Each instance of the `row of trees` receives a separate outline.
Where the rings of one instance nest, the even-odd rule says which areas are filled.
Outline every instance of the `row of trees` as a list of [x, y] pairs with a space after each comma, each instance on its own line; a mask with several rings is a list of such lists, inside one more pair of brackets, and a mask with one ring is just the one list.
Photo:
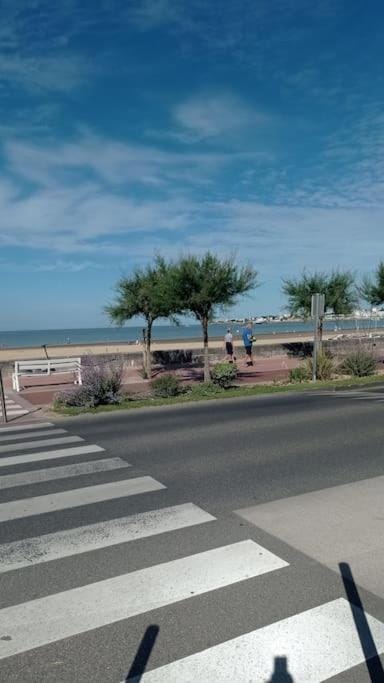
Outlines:
[[[145, 319], [144, 350], [144, 366], [147, 376], [151, 377], [151, 344], [153, 323], [158, 319], [167, 318], [178, 324], [178, 315], [192, 315], [201, 323], [204, 348], [204, 380], [210, 381], [208, 326], [220, 311], [234, 305], [238, 297], [248, 293], [258, 285], [257, 271], [251, 266], [238, 267], [233, 258], [222, 259], [208, 252], [200, 257], [193, 255], [182, 257], [176, 262], [169, 262], [160, 256], [156, 256], [152, 265], [136, 269], [130, 276], [120, 278], [116, 286], [116, 299], [106, 309], [111, 321], [121, 325], [138, 315]], [[328, 274], [319, 272], [311, 274], [304, 273], [299, 279], [284, 279], [282, 289], [287, 298], [290, 312], [294, 315], [310, 317], [312, 294], [321, 293], [325, 295], [325, 307], [337, 315], [347, 315], [352, 313], [361, 297], [373, 306], [384, 305], [384, 262], [380, 262], [372, 279], [368, 277], [358, 286], [354, 274], [348, 271], [334, 271]], [[322, 332], [321, 322], [320, 337]]]
[[[371, 307], [384, 305], [384, 262], [380, 262], [374, 273], [373, 277], [366, 276], [360, 284], [356, 280], [355, 275], [350, 271], [332, 271], [331, 273], [317, 272], [310, 274], [304, 272], [299, 279], [284, 279], [282, 289], [288, 301], [288, 306], [291, 314], [306, 318], [310, 316], [312, 295], [316, 293], [325, 294], [325, 309], [330, 311], [336, 315], [350, 315], [356, 308], [360, 299], [365, 300]], [[319, 333], [321, 340], [323, 323], [321, 319]]]
[[116, 301], [105, 308], [112, 322], [122, 325], [132, 317], [141, 316], [145, 321], [144, 348], [144, 366], [147, 376], [151, 377], [151, 343], [153, 323], [160, 318], [168, 318], [177, 324], [179, 315], [191, 314], [201, 323], [204, 348], [204, 381], [210, 381], [208, 337], [209, 324], [220, 310], [234, 305], [238, 296], [245, 294], [257, 286], [257, 272], [250, 266], [238, 267], [233, 258], [220, 259], [212, 253], [208, 252], [201, 257], [191, 255], [183, 257], [175, 262], [166, 262], [161, 256], [156, 256], [153, 265], [136, 269], [132, 275], [120, 278], [116, 286]]

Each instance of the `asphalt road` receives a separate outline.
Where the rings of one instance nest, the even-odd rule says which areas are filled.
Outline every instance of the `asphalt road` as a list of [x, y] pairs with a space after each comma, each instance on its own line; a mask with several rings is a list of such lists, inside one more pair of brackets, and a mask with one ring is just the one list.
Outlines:
[[[344, 598], [351, 598], [352, 583], [343, 581], [337, 562], [348, 561], [353, 572], [356, 557], [357, 590], [366, 613], [384, 623], [383, 539], [380, 533], [384, 510], [382, 504], [384, 392], [368, 389], [357, 393], [278, 395], [56, 420], [55, 428], [66, 431], [51, 438], [81, 437], [84, 441], [33, 447], [33, 433], [0, 432], [0, 478], [18, 474], [19, 478], [7, 479], [0, 490], [0, 561], [8, 570], [0, 574], [0, 679], [4, 681], [119, 683], [127, 677], [147, 672], [207, 649], [207, 660], [195, 660], [184, 669], [167, 669], [152, 680], [317, 681], [382, 681], [384, 675], [369, 636], [382, 626], [360, 621]], [[105, 545], [107, 521], [140, 515], [134, 539]], [[189, 521], [159, 533], [147, 529], [165, 508], [193, 504], [193, 511], [180, 509]], [[53, 550], [47, 549], [48, 534], [71, 533], [80, 527], [99, 524], [90, 531], [90, 545], [62, 551], [69, 538], [53, 537]], [[250, 633], [257, 635], [240, 658], [231, 650], [214, 648]], [[109, 595], [109, 581], [135, 574], [138, 582], [127, 584], [127, 610], [121, 593]], [[318, 619], [316, 610], [340, 608], [345, 612], [331, 619], [332, 640]], [[71, 450], [91, 444], [106, 449], [77, 455]], [[273, 657], [286, 657], [291, 679], [280, 670]], [[142, 490], [128, 493], [127, 479], [139, 479]], [[220, 549], [233, 546], [233, 563]], [[381, 635], [374, 637], [378, 651], [384, 651]], [[281, 642], [274, 626], [277, 622], [283, 623]], [[27, 542], [36, 538], [41, 545], [31, 550]], [[200, 555], [197, 565], [188, 566], [189, 558]], [[371, 647], [367, 665], [362, 653]], [[105, 484], [111, 484], [109, 500], [105, 491]], [[48, 439], [53, 427], [44, 427]], [[256, 555], [264, 558], [261, 570]], [[152, 510], [152, 518], [141, 517]]]

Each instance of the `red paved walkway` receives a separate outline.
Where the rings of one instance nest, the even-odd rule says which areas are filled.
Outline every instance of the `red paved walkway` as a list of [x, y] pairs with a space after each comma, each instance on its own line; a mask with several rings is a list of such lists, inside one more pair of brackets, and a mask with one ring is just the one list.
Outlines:
[[[243, 359], [238, 359], [237, 364], [239, 371], [237, 384], [255, 384], [283, 380], [288, 378], [290, 369], [296, 367], [301, 363], [298, 359], [285, 356], [255, 359], [254, 367], [247, 367]], [[59, 391], [67, 389], [73, 386], [73, 379], [68, 375], [60, 375], [53, 376], [28, 378], [26, 387], [19, 394], [34, 405], [46, 406], [51, 404], [55, 395]], [[142, 393], [149, 390], [149, 384], [148, 380], [143, 380], [138, 369], [133, 367], [127, 367], [124, 372], [123, 390], [129, 393]], [[189, 384], [203, 379], [203, 368], [190, 367], [171, 371], [163, 368], [154, 369], [154, 377], [167, 373], [172, 372]], [[4, 381], [6, 389], [11, 387], [11, 376], [6, 374]]]

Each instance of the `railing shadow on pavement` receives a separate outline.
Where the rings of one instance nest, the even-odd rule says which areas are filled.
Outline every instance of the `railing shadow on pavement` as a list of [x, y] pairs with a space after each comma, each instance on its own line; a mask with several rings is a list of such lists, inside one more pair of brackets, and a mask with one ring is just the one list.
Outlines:
[[376, 647], [356, 584], [353, 577], [352, 571], [348, 563], [342, 562], [339, 566], [347, 598], [350, 605], [353, 618], [364, 656], [367, 669], [372, 683], [384, 683], [384, 670], [378, 653]]
[[145, 671], [156, 640], [160, 629], [158, 625], [151, 624], [153, 625], [148, 626], [144, 634], [136, 653], [130, 668], [125, 678], [125, 683], [139, 683]]

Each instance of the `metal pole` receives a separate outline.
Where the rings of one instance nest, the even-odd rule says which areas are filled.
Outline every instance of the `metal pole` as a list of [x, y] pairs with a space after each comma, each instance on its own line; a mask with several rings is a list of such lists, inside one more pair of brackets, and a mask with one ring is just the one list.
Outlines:
[[7, 420], [6, 407], [4, 389], [3, 385], [2, 372], [1, 367], [0, 369], [0, 395], [1, 417], [1, 421], [7, 424]]
[[317, 377], [317, 364], [318, 342], [318, 316], [316, 315], [315, 314], [314, 331], [313, 353], [312, 360], [312, 381], [316, 383]]

